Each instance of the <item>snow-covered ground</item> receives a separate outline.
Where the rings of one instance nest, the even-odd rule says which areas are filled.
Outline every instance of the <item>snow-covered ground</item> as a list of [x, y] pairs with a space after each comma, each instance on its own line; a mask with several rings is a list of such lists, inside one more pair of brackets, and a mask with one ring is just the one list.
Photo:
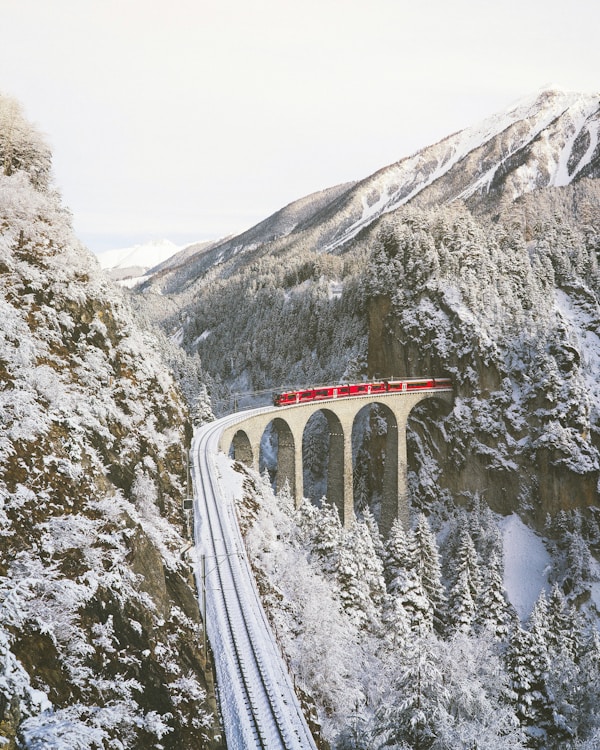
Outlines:
[[540, 593], [544, 589], [549, 590], [548, 575], [551, 565], [551, 559], [540, 536], [527, 526], [523, 522], [516, 514], [511, 514], [502, 520], [500, 525], [503, 533], [504, 563], [504, 584], [509, 600], [516, 610], [522, 621], [529, 616]]

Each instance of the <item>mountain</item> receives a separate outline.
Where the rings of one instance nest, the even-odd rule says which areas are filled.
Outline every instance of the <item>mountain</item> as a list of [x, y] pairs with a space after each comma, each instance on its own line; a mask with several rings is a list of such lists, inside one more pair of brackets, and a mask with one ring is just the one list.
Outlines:
[[161, 275], [163, 291], [175, 292], [211, 268], [229, 263], [239, 267], [241, 256], [248, 256], [247, 262], [264, 254], [266, 246], [277, 252], [298, 245], [313, 252], [339, 253], [355, 237], [382, 216], [408, 204], [423, 207], [463, 202], [474, 212], [493, 211], [506, 201], [513, 202], [532, 192], [576, 183], [600, 176], [600, 94], [582, 94], [552, 89], [544, 90], [477, 124], [450, 136], [361, 180], [322, 191], [291, 204], [246, 232], [215, 244], [209, 251], [188, 258], [185, 269], [179, 268], [175, 278]]
[[152, 269], [160, 265], [183, 249], [166, 239], [139, 244], [131, 247], [110, 250], [99, 253], [97, 257], [101, 267], [107, 271], [109, 277], [116, 281], [129, 285], [137, 283]]

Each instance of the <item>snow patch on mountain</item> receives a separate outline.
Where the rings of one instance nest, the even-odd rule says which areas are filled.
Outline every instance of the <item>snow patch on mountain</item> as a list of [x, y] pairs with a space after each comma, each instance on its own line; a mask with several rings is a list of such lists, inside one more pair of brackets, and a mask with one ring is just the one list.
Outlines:
[[[512, 199], [539, 187], [568, 185], [590, 163], [597, 150], [600, 124], [599, 94], [584, 94], [553, 89], [540, 92], [518, 103], [507, 111], [496, 114], [376, 173], [359, 184], [362, 213], [324, 245], [323, 252], [329, 252], [349, 241], [378, 217], [407, 204], [443, 178], [450, 180], [443, 194], [443, 201], [465, 200], [477, 193], [487, 192], [499, 171], [510, 171], [511, 160], [529, 148], [533, 155], [514, 170], [515, 177], [511, 181]], [[489, 167], [470, 177], [470, 182], [464, 187], [455, 189], [449, 173], [469, 156], [478, 153], [481, 166], [489, 162]], [[584, 152], [574, 155], [575, 146], [580, 150]]]
[[513, 514], [501, 520], [500, 526], [503, 534], [504, 562], [504, 584], [509, 600], [516, 610], [522, 621], [529, 616], [540, 593], [544, 589], [549, 590], [548, 577], [551, 567], [551, 558], [543, 543], [542, 538], [527, 526], [523, 522], [517, 515]]

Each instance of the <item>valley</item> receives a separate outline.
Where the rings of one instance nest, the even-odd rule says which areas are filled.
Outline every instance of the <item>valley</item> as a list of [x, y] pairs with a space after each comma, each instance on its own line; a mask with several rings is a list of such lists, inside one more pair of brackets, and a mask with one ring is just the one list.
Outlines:
[[[368, 176], [300, 198], [237, 236], [184, 247], [152, 266], [122, 267], [118, 287], [75, 236], [69, 213], [52, 184], [50, 149], [13, 100], [0, 96], [0, 112], [9, 112], [19, 127], [0, 128], [0, 415], [0, 736], [6, 748], [224, 748], [223, 711], [234, 710], [219, 676], [220, 710], [216, 705], [205, 624], [214, 650], [222, 626], [200, 619], [188, 456], [193, 437], [218, 417], [271, 400], [272, 394], [436, 378], [452, 382], [452, 399], [417, 398], [402, 422], [380, 398], [371, 398], [345, 424], [323, 400], [290, 432], [265, 423], [215, 459], [231, 484], [244, 547], [277, 643], [317, 745], [331, 750], [380, 749], [592, 750], [600, 742], [599, 596], [600, 362], [600, 111], [598, 97], [549, 89]], [[403, 513], [387, 513], [390, 492], [403, 506]], [[393, 461], [401, 427], [405, 461]], [[194, 466], [196, 492], [209, 471]], [[209, 539], [203, 537], [203, 554], [221, 555]], [[390, 491], [389, 472], [403, 475]]]

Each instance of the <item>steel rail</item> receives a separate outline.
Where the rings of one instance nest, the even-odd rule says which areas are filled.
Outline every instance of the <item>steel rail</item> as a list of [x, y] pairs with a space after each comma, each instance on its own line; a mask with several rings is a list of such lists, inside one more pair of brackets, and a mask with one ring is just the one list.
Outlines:
[[[207, 603], [207, 627], [217, 666], [217, 681], [228, 747], [248, 750], [250, 738], [256, 748], [266, 749], [297, 750], [316, 747], [307, 725], [263, 610], [244, 549], [233, 506], [222, 495], [214, 459], [221, 431], [231, 422], [237, 421], [238, 413], [207, 426], [199, 431], [193, 440], [192, 461], [196, 510], [196, 546], [212, 565], [211, 573], [199, 582]], [[260, 413], [268, 409], [257, 409], [247, 414]]]

